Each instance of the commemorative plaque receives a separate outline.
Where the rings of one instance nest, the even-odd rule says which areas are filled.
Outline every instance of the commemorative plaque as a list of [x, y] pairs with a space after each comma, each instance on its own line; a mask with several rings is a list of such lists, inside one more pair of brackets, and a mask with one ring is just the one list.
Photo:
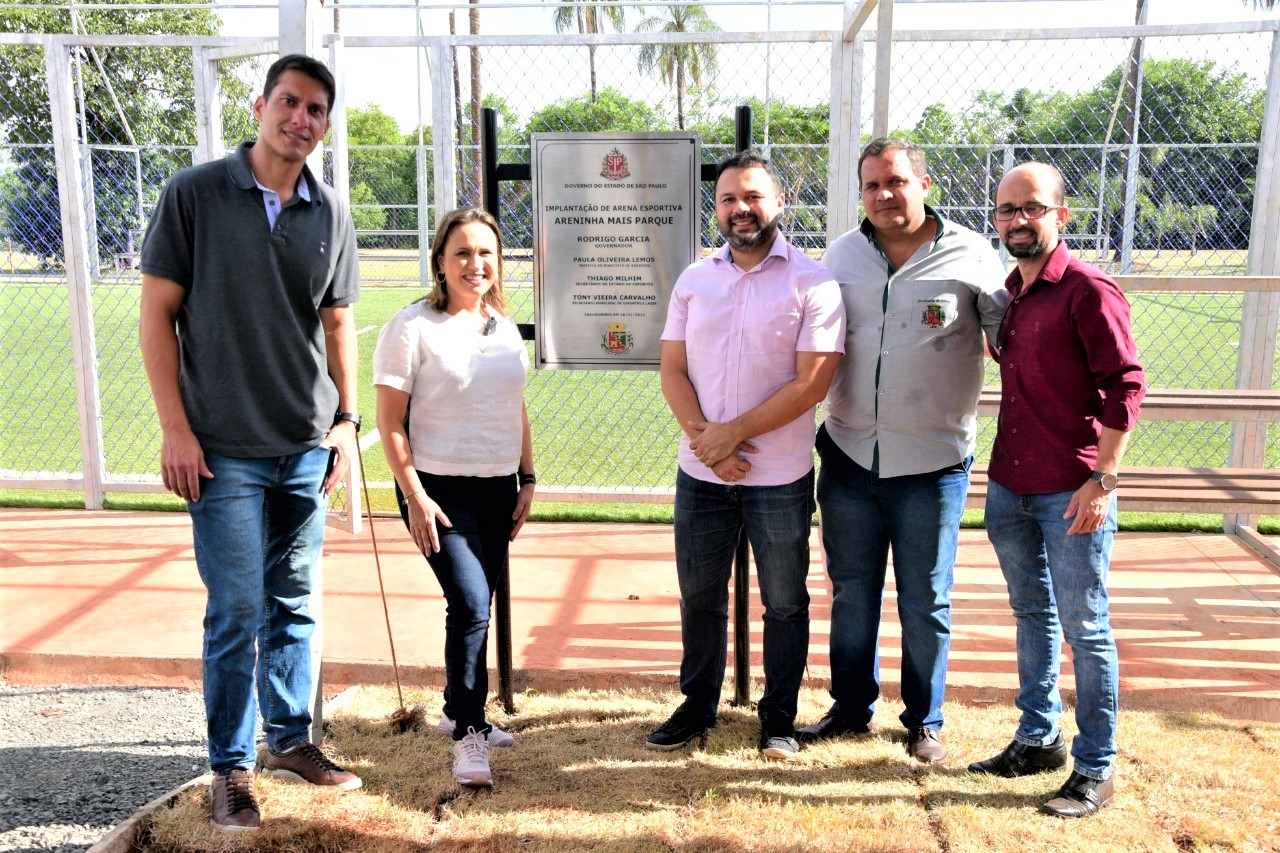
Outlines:
[[656, 369], [660, 362], [662, 333], [667, 307], [677, 277], [696, 257], [699, 221], [700, 143], [695, 135], [670, 133], [541, 133], [531, 135], [531, 158], [534, 210], [534, 281], [537, 315], [535, 353], [539, 369]]

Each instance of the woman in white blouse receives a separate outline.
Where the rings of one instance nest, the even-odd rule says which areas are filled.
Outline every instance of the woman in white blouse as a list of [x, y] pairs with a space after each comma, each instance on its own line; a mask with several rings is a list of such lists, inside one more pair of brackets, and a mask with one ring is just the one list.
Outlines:
[[440, 582], [446, 600], [444, 709], [438, 728], [454, 739], [453, 773], [459, 784], [492, 787], [489, 748], [514, 745], [514, 737], [485, 721], [484, 708], [488, 693], [487, 642], [491, 596], [513, 540], [527, 518], [535, 483], [529, 425], [522, 397], [530, 362], [517, 325], [507, 312], [502, 289], [502, 244], [497, 222], [485, 211], [473, 208], [450, 211], [438, 225], [429, 262], [435, 286], [429, 295], [399, 311], [381, 331], [374, 357], [378, 430], [395, 481], [402, 517]]

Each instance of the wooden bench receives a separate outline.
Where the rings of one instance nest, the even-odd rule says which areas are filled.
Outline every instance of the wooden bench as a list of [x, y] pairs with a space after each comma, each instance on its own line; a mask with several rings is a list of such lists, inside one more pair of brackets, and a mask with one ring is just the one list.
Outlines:
[[[1280, 513], [1280, 469], [1189, 468], [1132, 468], [1122, 467], [1119, 493], [1119, 508], [1124, 511], [1260, 515]], [[986, 465], [975, 465], [971, 474], [971, 482], [967, 505], [974, 509], [984, 506], [989, 481]]]
[[[1136, 511], [1207, 513], [1229, 515], [1259, 515], [1280, 513], [1280, 469], [1138, 467], [1125, 465], [1122, 470], [1120, 509]], [[1150, 389], [1142, 405], [1141, 420], [1247, 422], [1280, 422], [1280, 390]], [[981, 506], [986, 494], [986, 466], [975, 465], [968, 506]], [[995, 417], [998, 413], [1000, 388], [989, 386], [981, 391], [978, 412], [980, 416]]]
[[[1251, 524], [1233, 522], [1234, 516], [1256, 516], [1280, 513], [1280, 470], [1263, 468], [1143, 467], [1125, 465], [1122, 469], [1118, 508], [1123, 511], [1223, 514], [1225, 532], [1236, 535], [1270, 561], [1280, 566], [1280, 548], [1257, 533]], [[1261, 422], [1270, 423], [1280, 422], [1280, 390], [1194, 389], [1150, 389], [1142, 405], [1141, 421], [1213, 421], [1233, 423]], [[967, 506], [977, 508], [984, 506], [988, 481], [986, 465], [974, 465]], [[1000, 388], [987, 386], [980, 393], [979, 416], [994, 417], [998, 414]]]
[[[1192, 389], [1150, 389], [1142, 405], [1141, 420], [1173, 420], [1247, 422], [1251, 421], [1280, 422], [1280, 390]], [[986, 386], [981, 391], [978, 409], [979, 417], [997, 417], [1001, 390], [998, 386]]]

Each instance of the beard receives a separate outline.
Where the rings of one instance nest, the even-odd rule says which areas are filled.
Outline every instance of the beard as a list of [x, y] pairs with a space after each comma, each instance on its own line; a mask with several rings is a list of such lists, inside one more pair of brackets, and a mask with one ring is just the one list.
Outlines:
[[[766, 245], [770, 245], [778, 230], [778, 223], [781, 217], [781, 212], [767, 223], [762, 223], [756, 215], [751, 213], [733, 215], [726, 224], [717, 223], [717, 227], [732, 249], [743, 251], [756, 249]], [[750, 220], [755, 226], [754, 230], [745, 234], [736, 233], [733, 229], [734, 222]]]
[[[1035, 233], [1029, 229], [1018, 229], [1007, 232], [1002, 244], [1013, 258], [1030, 258], [1037, 257], [1045, 253], [1049, 247], [1046, 241], [1037, 237]], [[1030, 243], [1018, 245], [1012, 245], [1010, 239], [1022, 233], [1033, 238]]]

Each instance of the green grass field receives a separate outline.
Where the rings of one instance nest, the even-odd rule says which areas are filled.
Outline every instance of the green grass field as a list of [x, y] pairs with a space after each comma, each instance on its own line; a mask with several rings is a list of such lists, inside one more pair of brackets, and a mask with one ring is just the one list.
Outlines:
[[[674, 449], [679, 433], [662, 399], [656, 371], [535, 371], [526, 390], [541, 484], [592, 487], [671, 485], [674, 477]], [[23, 472], [74, 472], [80, 469], [80, 448], [66, 290], [60, 281], [0, 280], [0, 374], [7, 392], [0, 399], [0, 470]], [[105, 454], [111, 478], [141, 479], [158, 476], [159, 430], [138, 351], [136, 333], [139, 288], [134, 274], [123, 274], [117, 282], [96, 284], [93, 294]], [[1238, 294], [1138, 294], [1131, 295], [1137, 339], [1152, 387], [1231, 388], [1234, 382], [1239, 342], [1241, 298]], [[361, 264], [366, 285], [356, 309], [360, 346], [360, 409], [373, 414], [372, 357], [378, 330], [397, 310], [423, 294], [419, 287], [375, 283], [416, 280], [417, 270], [412, 254], [380, 252]], [[1140, 424], [1125, 460], [1134, 465], [1226, 465], [1231, 427], [1225, 424], [1151, 421]], [[508, 297], [518, 321], [532, 321], [531, 264], [521, 261], [507, 263]], [[365, 459], [370, 482], [391, 481], [383, 455], [374, 449]], [[568, 505], [545, 508], [555, 517], [598, 517], [600, 509]], [[670, 508], [630, 507], [622, 517], [666, 519]], [[988, 458], [995, 421], [982, 421], [977, 458]], [[1266, 465], [1280, 465], [1280, 433], [1272, 427]], [[1201, 251], [1203, 272], [1218, 272], [1222, 260]], [[389, 494], [375, 493], [379, 507], [390, 508]], [[988, 364], [988, 382], [996, 381], [994, 365]], [[0, 501], [13, 501], [12, 489]]]

